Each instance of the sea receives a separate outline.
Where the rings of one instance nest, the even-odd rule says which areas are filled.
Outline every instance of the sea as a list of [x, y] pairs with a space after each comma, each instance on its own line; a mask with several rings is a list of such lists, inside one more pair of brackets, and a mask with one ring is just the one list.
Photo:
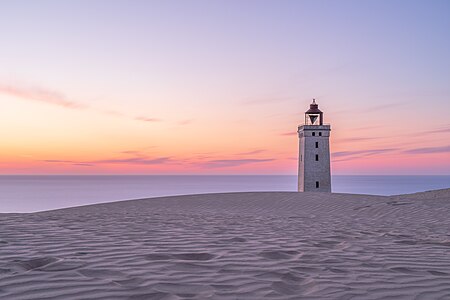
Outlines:
[[[111, 176], [28, 176], [16, 175], [18, 176], [1, 175], [0, 180], [0, 213], [20, 212], [25, 213], [122, 200], [176, 195], [208, 193], [254, 191], [296, 191], [297, 185], [297, 176], [291, 175], [218, 175], [212, 176], [194, 175], [174, 175], [160, 176], [156, 175], [144, 176], [123, 176], [119, 175]], [[332, 191], [338, 193], [345, 193], [383, 195], [392, 195], [410, 193], [437, 189], [450, 188], [450, 176], [387, 176], [337, 175], [332, 177]]]

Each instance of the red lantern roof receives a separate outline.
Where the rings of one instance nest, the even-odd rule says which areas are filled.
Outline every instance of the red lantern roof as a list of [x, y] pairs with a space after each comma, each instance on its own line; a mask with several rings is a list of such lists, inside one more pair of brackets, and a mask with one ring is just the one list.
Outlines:
[[310, 105], [310, 109], [304, 113], [308, 114], [322, 114], [322, 111], [318, 108], [318, 104], [316, 104], [315, 99], [313, 99], [313, 103], [311, 104]]

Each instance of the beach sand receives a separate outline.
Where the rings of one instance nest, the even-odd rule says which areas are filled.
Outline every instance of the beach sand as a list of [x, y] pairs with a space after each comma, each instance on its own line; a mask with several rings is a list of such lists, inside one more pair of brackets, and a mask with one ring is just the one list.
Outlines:
[[344, 194], [276, 192], [235, 193], [192, 195], [125, 201], [26, 214], [0, 214], [0, 299], [290, 299], [450, 299], [450, 189], [390, 197]]

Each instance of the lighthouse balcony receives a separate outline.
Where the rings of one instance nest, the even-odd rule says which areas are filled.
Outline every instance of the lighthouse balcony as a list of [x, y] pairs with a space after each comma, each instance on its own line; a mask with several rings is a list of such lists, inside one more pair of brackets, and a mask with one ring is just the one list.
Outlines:
[[298, 127], [298, 131], [313, 130], [317, 131], [318, 130], [331, 130], [331, 125], [329, 124], [324, 124], [320, 125], [299, 125]]

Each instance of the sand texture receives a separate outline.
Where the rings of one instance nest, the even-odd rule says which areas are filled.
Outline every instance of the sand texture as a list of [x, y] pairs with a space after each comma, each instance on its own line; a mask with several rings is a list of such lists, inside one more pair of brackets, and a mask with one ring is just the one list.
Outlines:
[[367, 299], [450, 299], [450, 189], [415, 194], [389, 197], [345, 194], [273, 192], [216, 194], [182, 196], [126, 201], [27, 214], [0, 214], [0, 299], [106, 299]]

